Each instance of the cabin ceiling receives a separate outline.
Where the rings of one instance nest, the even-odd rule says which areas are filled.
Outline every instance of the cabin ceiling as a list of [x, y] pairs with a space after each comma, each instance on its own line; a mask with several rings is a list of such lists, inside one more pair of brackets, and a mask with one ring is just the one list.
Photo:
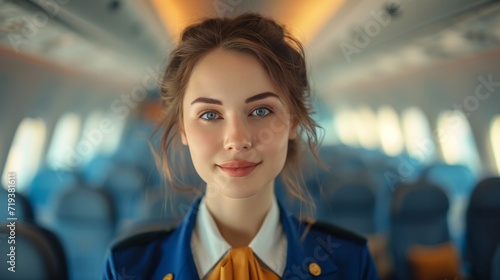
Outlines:
[[317, 33], [338, 10], [344, 4], [344, 0], [318, 0], [314, 1], [314, 6], [310, 1], [296, 0], [278, 0], [270, 1], [258, 0], [252, 1], [246, 0], [222, 0], [208, 1], [204, 0], [178, 1], [151, 0], [151, 4], [160, 17], [164, 25], [174, 38], [178, 38], [179, 33], [187, 26], [201, 19], [211, 17], [235, 16], [244, 12], [256, 12], [273, 18], [286, 26], [290, 31], [304, 42], [311, 40]]
[[332, 88], [347, 87], [377, 73], [377, 77], [388, 76], [413, 68], [419, 68], [466, 55], [490, 50], [500, 45], [500, 1], [446, 0], [437, 1], [429, 0], [360, 0], [344, 1], [320, 0], [312, 1], [294, 0], [256, 1], [242, 0], [192, 0], [188, 1], [158, 0], [5, 0], [0, 2], [0, 43], [3, 49], [16, 53], [23, 53], [59, 64], [76, 68], [102, 76], [132, 81], [141, 79], [147, 67], [155, 69], [164, 65], [167, 55], [184, 27], [203, 18], [215, 16], [233, 16], [246, 11], [262, 13], [286, 25], [289, 30], [304, 42], [317, 93], [325, 98], [331, 95]]

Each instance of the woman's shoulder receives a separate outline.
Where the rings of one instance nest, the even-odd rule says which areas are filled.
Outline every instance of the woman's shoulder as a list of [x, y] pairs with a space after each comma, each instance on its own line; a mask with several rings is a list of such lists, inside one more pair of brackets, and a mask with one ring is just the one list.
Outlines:
[[320, 250], [317, 248], [320, 248], [334, 259], [340, 262], [343, 262], [349, 259], [356, 259], [369, 253], [367, 248], [367, 239], [360, 235], [347, 229], [341, 227], [330, 223], [319, 221], [309, 220], [299, 221], [302, 229], [300, 238], [305, 250]]
[[176, 224], [167, 225], [163, 223], [153, 223], [155, 224], [150, 224], [138, 226], [124, 233], [113, 241], [110, 246], [110, 253], [118, 260], [126, 260], [133, 256], [141, 255], [144, 256], [151, 254], [160, 254], [159, 249], [164, 245], [171, 243], [170, 240], [177, 228]]
[[110, 252], [106, 261], [104, 273], [102, 279], [126, 279], [125, 275], [128, 277], [140, 277], [137, 279], [158, 279], [160, 274], [165, 275], [163, 270], [167, 270], [171, 269], [172, 263], [176, 263], [177, 254], [171, 253], [176, 246], [178, 240], [174, 240], [176, 235], [176, 229], [179, 227], [168, 227], [164, 226], [158, 229], [153, 229], [150, 227], [145, 227], [125, 235], [114, 242], [110, 247]]
[[312, 234], [319, 235], [331, 236], [333, 238], [361, 246], [366, 246], [367, 242], [367, 239], [361, 235], [342, 227], [326, 222], [322, 221], [310, 220], [304, 220], [300, 222], [305, 226], [305, 231], [310, 231]]
[[125, 234], [121, 237], [117, 238], [117, 240], [113, 242], [110, 248], [112, 252], [117, 252], [124, 251], [129, 249], [145, 247], [160, 242], [166, 238], [168, 238], [175, 229], [175, 227], [170, 227], [168, 228], [162, 228], [158, 229], [144, 228], [138, 229]]
[[336, 272], [340, 279], [378, 279], [377, 273], [374, 263], [367, 246], [367, 239], [362, 236], [347, 229], [329, 223], [310, 220], [300, 222], [302, 228], [304, 228], [301, 235], [302, 247], [309, 259], [316, 262], [327, 272]]

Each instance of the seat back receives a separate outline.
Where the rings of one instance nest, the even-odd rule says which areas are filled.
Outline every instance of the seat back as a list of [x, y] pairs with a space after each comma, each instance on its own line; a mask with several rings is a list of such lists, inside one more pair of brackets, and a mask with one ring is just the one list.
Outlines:
[[110, 156], [99, 155], [94, 157], [82, 167], [81, 172], [81, 176], [83, 180], [89, 184], [96, 185], [103, 185], [106, 179], [108, 173], [114, 165], [114, 161]]
[[115, 234], [116, 219], [112, 200], [108, 194], [104, 191], [99, 189], [94, 189], [78, 185], [65, 190], [56, 197], [54, 208], [54, 228], [60, 237], [67, 252], [70, 271], [72, 280], [85, 279], [98, 279], [103, 265], [107, 247]]
[[37, 221], [43, 224], [48, 222], [50, 213], [52, 210], [52, 203], [51, 199], [59, 192], [63, 189], [65, 189], [75, 184], [78, 179], [74, 174], [69, 172], [47, 168], [43, 168], [37, 173], [31, 183], [28, 197], [31, 202], [35, 212]]
[[464, 194], [468, 195], [472, 190], [476, 182], [476, 179], [473, 173], [466, 166], [460, 165], [434, 164], [425, 169], [421, 177], [425, 181], [430, 183], [441, 187], [451, 194], [455, 194], [459, 195]]
[[491, 275], [492, 260], [495, 253], [496, 248], [500, 242], [500, 177], [486, 179], [482, 181], [476, 186], [471, 195], [466, 217], [466, 257], [469, 262], [472, 276], [478, 279], [489, 279]]
[[463, 255], [465, 234], [465, 216], [469, 197], [476, 183], [476, 178], [469, 168], [463, 165], [451, 165], [439, 163], [430, 166], [423, 172], [421, 179], [432, 184], [442, 187], [448, 194], [450, 201], [450, 208], [448, 217], [448, 221], [450, 229], [450, 233], [452, 238], [459, 248], [461, 253]]
[[374, 223], [375, 197], [374, 190], [369, 186], [365, 184], [344, 184], [334, 188], [328, 197], [329, 201], [329, 204], [326, 211], [321, 211], [323, 217], [318, 217], [318, 219], [326, 220], [329, 222], [356, 232], [360, 234], [367, 235], [374, 233], [375, 229]]
[[498, 244], [496, 249], [495, 252], [492, 264], [492, 280], [500, 280], [500, 244]]
[[[61, 280], [68, 279], [68, 269], [65, 254], [62, 245], [56, 236], [50, 231], [33, 224], [18, 222], [12, 228], [5, 224], [0, 225], [1, 244], [0, 249], [0, 279], [6, 280], [29, 279], [39, 279], [44, 280], [59, 279]], [[15, 244], [10, 244], [15, 246], [15, 250], [11, 252], [11, 246], [7, 245], [12, 230], [15, 230]], [[15, 272], [9, 271], [10, 266], [15, 264]]]
[[389, 236], [391, 251], [396, 277], [396, 279], [411, 279], [411, 272], [407, 260], [408, 249], [413, 245], [429, 245], [429, 246], [441, 244], [450, 240], [447, 219], [449, 204], [448, 198], [445, 192], [440, 188], [434, 185], [419, 183], [403, 184], [397, 187], [391, 202], [391, 222]]
[[146, 188], [144, 175], [138, 167], [127, 164], [114, 164], [108, 171], [104, 183], [104, 188], [111, 196], [116, 207], [117, 218], [120, 227], [129, 224], [138, 218], [141, 202]]
[[142, 202], [141, 215], [139, 222], [140, 224], [151, 223], [172, 223], [181, 219], [182, 219], [189, 210], [196, 196], [195, 193], [189, 193], [175, 192], [173, 197], [166, 197], [165, 190], [157, 189], [151, 189], [146, 192]]
[[[285, 185], [284, 180], [280, 175], [274, 181], [275, 190], [275, 194], [278, 201], [283, 208], [288, 214], [292, 214], [297, 217], [305, 218], [306, 217], [310, 218], [313, 215], [310, 203], [303, 201], [292, 195]], [[318, 188], [318, 186], [312, 184], [317, 184], [317, 182], [310, 182], [310, 179], [306, 184], [309, 190]], [[313, 192], [309, 194], [314, 195]]]

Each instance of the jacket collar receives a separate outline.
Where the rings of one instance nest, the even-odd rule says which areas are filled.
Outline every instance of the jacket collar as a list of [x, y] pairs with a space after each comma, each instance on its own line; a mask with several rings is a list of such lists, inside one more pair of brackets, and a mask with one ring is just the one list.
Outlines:
[[[310, 275], [310, 267], [311, 263], [315, 263], [319, 265], [321, 269], [321, 276], [328, 275], [337, 270], [336, 266], [328, 255], [328, 250], [321, 245], [323, 240], [318, 240], [320, 237], [315, 238], [308, 235], [309, 229], [309, 224], [298, 221], [294, 216], [288, 214], [278, 201], [281, 222], [287, 239], [287, 255], [285, 271], [281, 278], [288, 278], [294, 275], [298, 275], [302, 279], [305, 274], [308, 279]], [[158, 272], [163, 275], [156, 275], [155, 279], [158, 278], [162, 279], [164, 275], [170, 273], [174, 274], [174, 279], [199, 279], [191, 249], [191, 238], [195, 223], [201, 199], [200, 196], [192, 205], [184, 218], [174, 231], [166, 244], [164, 244], [164, 252], [168, 252], [168, 248], [175, 248], [173, 252], [164, 255], [161, 262], [163, 268]], [[172, 258], [177, 258], [173, 262]], [[169, 242], [175, 242], [175, 245]]]

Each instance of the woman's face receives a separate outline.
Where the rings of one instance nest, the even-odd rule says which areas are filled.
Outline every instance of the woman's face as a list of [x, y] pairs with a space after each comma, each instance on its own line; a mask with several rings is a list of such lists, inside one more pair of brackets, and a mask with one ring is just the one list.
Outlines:
[[247, 54], [231, 51], [217, 49], [204, 56], [193, 69], [183, 100], [183, 122], [181, 130], [182, 143], [189, 147], [194, 166], [200, 176], [207, 184], [207, 193], [234, 198], [244, 198], [253, 196], [264, 190], [269, 190], [273, 185], [274, 179], [283, 168], [287, 154], [288, 140], [296, 137], [296, 125], [292, 125], [290, 115], [282, 100], [282, 94], [275, 87], [264, 69], [255, 58]]

